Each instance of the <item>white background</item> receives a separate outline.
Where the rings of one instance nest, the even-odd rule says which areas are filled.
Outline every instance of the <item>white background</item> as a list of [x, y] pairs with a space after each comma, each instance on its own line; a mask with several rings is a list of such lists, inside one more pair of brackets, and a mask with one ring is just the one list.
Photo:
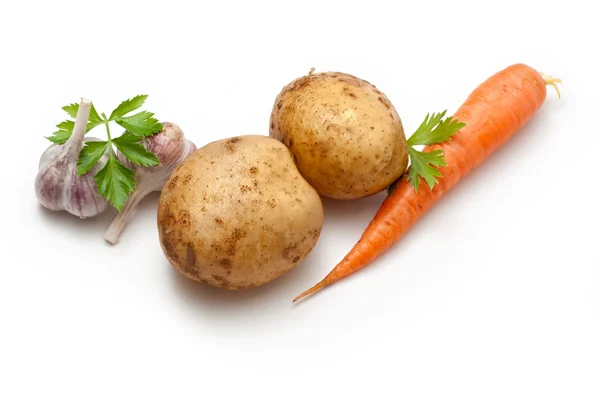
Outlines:
[[[0, 108], [4, 125], [0, 174], [2, 221], [0, 284], [0, 399], [199, 399], [234, 398], [289, 399], [356, 398], [369, 399], [600, 399], [600, 265], [598, 225], [599, 98], [596, 14], [582, 1], [415, 1], [383, 3], [378, 1], [218, 2], [74, 1], [4, 2], [0, 6]], [[182, 278], [167, 262], [158, 244], [155, 215], [157, 194], [146, 199], [116, 246], [110, 246], [101, 237], [113, 214], [109, 212], [93, 220], [81, 221], [67, 214], [47, 212], [38, 205], [32, 188], [40, 155], [49, 143], [44, 138], [65, 115], [59, 107], [86, 96], [107, 113], [123, 99], [142, 93], [150, 94], [146, 107], [160, 119], [177, 123], [199, 147], [213, 140], [241, 134], [268, 134], [269, 115], [276, 95], [285, 84], [311, 69], [349, 72], [371, 82], [390, 97], [410, 135], [428, 111], [456, 110], [473, 88], [496, 71], [518, 61], [563, 79], [561, 100], [552, 91], [531, 123], [444, 198], [390, 251], [367, 268], [295, 306], [291, 298], [321, 279], [351, 248], [381, 203], [383, 195], [352, 202], [324, 201], [326, 219], [321, 238], [307, 260], [284, 277], [262, 288], [236, 294], [210, 289]]]

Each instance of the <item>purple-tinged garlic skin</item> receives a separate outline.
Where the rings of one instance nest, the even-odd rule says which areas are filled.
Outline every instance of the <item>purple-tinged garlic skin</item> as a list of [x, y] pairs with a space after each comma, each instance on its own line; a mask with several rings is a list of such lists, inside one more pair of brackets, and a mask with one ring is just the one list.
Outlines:
[[105, 234], [105, 239], [113, 245], [117, 242], [122, 231], [132, 215], [137, 204], [151, 192], [160, 192], [174, 169], [197, 149], [196, 145], [185, 137], [180, 127], [170, 122], [164, 122], [162, 130], [153, 136], [143, 139], [140, 143], [149, 151], [155, 154], [160, 161], [160, 165], [149, 167], [144, 167], [133, 164], [121, 154], [117, 154], [117, 158], [121, 163], [134, 171], [136, 175], [136, 188], [127, 201], [120, 212], [115, 216]]
[[91, 106], [90, 100], [82, 100], [79, 109], [72, 134], [68, 141], [61, 145], [53, 144], [46, 149], [40, 158], [38, 173], [36, 177], [34, 187], [37, 199], [42, 206], [52, 211], [65, 211], [82, 219], [93, 217], [108, 209], [108, 203], [99, 193], [93, 177], [107, 162], [109, 155], [108, 150], [95, 166], [83, 176], [77, 176], [77, 161], [84, 142], [98, 140], [97, 138], [84, 138], [86, 126]]
[[147, 194], [154, 191], [161, 191], [168, 178], [176, 166], [178, 166], [186, 157], [197, 149], [194, 143], [184, 137], [184, 133], [178, 125], [170, 122], [164, 122], [162, 130], [158, 133], [141, 141], [141, 144], [149, 151], [155, 154], [160, 161], [160, 165], [152, 167], [141, 167], [132, 163], [122, 155], [118, 153], [117, 157], [121, 163], [134, 170], [136, 174], [136, 187], [145, 186], [145, 190], [149, 190]]

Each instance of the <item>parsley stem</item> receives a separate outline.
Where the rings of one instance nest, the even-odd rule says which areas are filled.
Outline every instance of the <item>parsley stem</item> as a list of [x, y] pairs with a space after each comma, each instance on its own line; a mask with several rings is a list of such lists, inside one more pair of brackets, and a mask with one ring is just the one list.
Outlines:
[[108, 141], [111, 142], [112, 140], [110, 131], [109, 126], [109, 122], [107, 121], [103, 122], [105, 123], [107, 133]]
[[103, 121], [106, 128], [108, 141], [109, 145], [109, 154], [110, 158], [114, 158], [114, 150], [112, 144], [112, 140], [109, 125], [110, 120], [106, 117], [105, 113], [102, 113]]

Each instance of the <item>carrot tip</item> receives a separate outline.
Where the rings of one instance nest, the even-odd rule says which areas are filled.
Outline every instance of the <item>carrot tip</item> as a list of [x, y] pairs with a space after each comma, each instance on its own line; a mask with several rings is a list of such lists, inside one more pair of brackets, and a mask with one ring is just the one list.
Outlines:
[[318, 283], [311, 288], [305, 291], [304, 292], [293, 299], [293, 302], [295, 302], [318, 291], [323, 288], [327, 286], [329, 284], [324, 280], [322, 280], [322, 281]]
[[560, 90], [559, 89], [557, 83], [562, 83], [562, 80], [558, 78], [555, 78], [551, 76], [543, 74], [541, 74], [543, 79], [546, 84], [547, 85], [551, 85], [556, 91], [559, 99], [560, 98], [561, 98]]

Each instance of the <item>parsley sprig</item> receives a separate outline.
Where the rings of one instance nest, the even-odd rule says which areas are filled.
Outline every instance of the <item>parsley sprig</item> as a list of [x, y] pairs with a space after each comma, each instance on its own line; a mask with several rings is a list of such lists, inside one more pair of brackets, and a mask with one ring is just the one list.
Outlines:
[[[447, 141], [462, 128], [467, 125], [451, 117], [445, 117], [447, 110], [438, 113], [428, 114], [413, 135], [407, 140], [410, 163], [410, 167], [405, 177], [412, 185], [415, 191], [418, 192], [420, 184], [421, 178], [426, 182], [431, 190], [439, 180], [436, 179], [442, 176], [438, 167], [447, 165], [445, 161], [443, 150], [436, 150], [425, 152], [417, 150], [413, 146], [423, 145], [427, 146], [435, 144], [439, 144]], [[388, 190], [389, 195], [396, 188], [397, 181]]]
[[[113, 206], [120, 211], [130, 195], [136, 188], [135, 172], [120, 162], [116, 155], [115, 148], [123, 156], [134, 164], [147, 167], [159, 165], [159, 161], [155, 154], [149, 151], [140, 143], [142, 139], [153, 135], [161, 131], [164, 126], [154, 117], [154, 113], [142, 111], [132, 115], [127, 115], [143, 106], [148, 95], [139, 95], [121, 102], [111, 113], [108, 118], [105, 113], [99, 114], [92, 104], [86, 129], [86, 133], [100, 125], [106, 126], [107, 141], [86, 141], [78, 159], [77, 168], [78, 175], [87, 174], [108, 150], [109, 158], [105, 166], [96, 173], [94, 177], [100, 194]], [[58, 131], [46, 138], [55, 144], [64, 144], [71, 136], [75, 122], [70, 119], [57, 124]], [[109, 126], [113, 121], [126, 130], [120, 137], [112, 137]], [[79, 106], [76, 102], [61, 108], [72, 118], [76, 118]]]

